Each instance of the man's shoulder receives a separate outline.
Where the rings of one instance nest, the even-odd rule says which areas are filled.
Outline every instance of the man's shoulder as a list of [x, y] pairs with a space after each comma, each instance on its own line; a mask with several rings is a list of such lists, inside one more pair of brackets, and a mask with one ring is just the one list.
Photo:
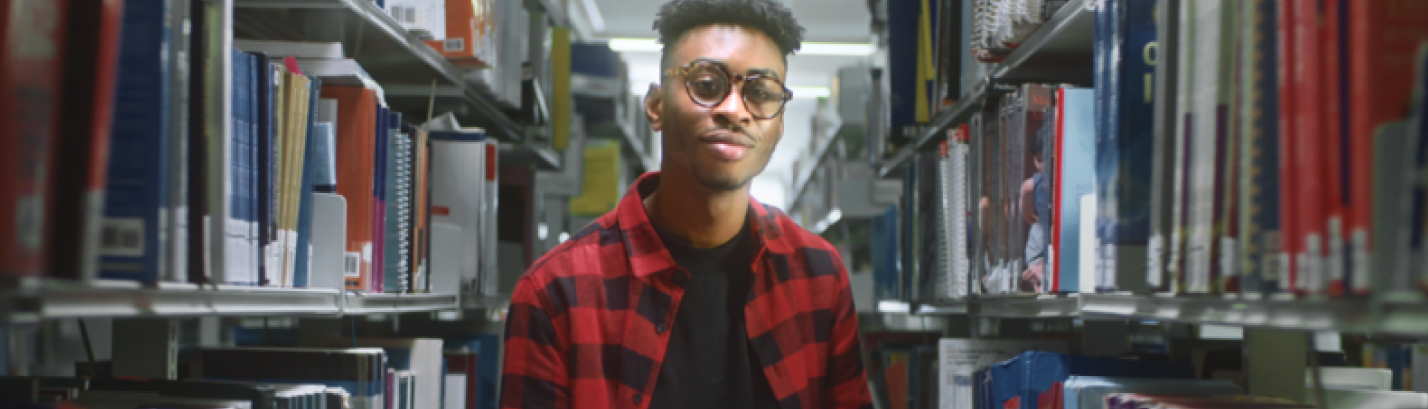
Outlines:
[[798, 251], [806, 249], [814, 249], [828, 251], [836, 251], [835, 247], [820, 235], [816, 234], [797, 224], [778, 207], [761, 203], [764, 208], [765, 227], [772, 227], [777, 230], [772, 235], [774, 240], [781, 241], [794, 251]]

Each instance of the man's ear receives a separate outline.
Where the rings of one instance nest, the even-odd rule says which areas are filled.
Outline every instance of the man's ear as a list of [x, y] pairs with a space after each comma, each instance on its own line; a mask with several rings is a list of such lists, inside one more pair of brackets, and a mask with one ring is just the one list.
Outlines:
[[654, 131], [658, 132], [662, 131], [663, 99], [663, 94], [660, 85], [656, 83], [651, 83], [644, 100], [644, 105], [645, 113], [650, 124]]

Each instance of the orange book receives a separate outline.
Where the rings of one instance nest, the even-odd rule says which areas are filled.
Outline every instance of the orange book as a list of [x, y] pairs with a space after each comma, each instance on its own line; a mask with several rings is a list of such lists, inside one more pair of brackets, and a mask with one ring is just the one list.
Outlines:
[[322, 85], [321, 97], [338, 100], [337, 149], [336, 163], [337, 171], [337, 193], [347, 199], [347, 236], [343, 267], [344, 281], [348, 290], [368, 291], [372, 266], [372, 221], [374, 180], [373, 175], [377, 101], [375, 91], [365, 88], [330, 85]]
[[[428, 200], [429, 154], [427, 132], [424, 128], [417, 132], [417, 140], [415, 141], [416, 159], [415, 169], [416, 181], [414, 216], [411, 269], [421, 274], [426, 268], [428, 219]], [[419, 284], [428, 282], [430, 272], [424, 272], [428, 277], [418, 277], [414, 273], [412, 287], [419, 292], [429, 292], [429, 286], [420, 286]]]
[[447, 0], [445, 8], [446, 29], [445, 38], [441, 40], [425, 40], [426, 44], [460, 65], [486, 66], [492, 62], [487, 52], [490, 48], [491, 32], [487, 19], [490, 14], [492, 3], [487, 0]]
[[1428, 2], [1416, 1], [1340, 0], [1348, 3], [1347, 27], [1348, 41], [1344, 44], [1348, 57], [1348, 111], [1350, 147], [1349, 179], [1344, 181], [1349, 187], [1351, 201], [1347, 220], [1353, 271], [1373, 271], [1368, 259], [1372, 251], [1373, 166], [1374, 136], [1378, 128], [1385, 123], [1402, 119], [1410, 109], [1410, 99], [1415, 70], [1414, 62], [1418, 44], [1428, 40]]

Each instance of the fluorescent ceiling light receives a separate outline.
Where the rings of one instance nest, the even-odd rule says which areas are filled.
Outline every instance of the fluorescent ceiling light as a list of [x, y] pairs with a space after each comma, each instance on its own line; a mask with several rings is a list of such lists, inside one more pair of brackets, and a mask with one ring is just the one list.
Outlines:
[[824, 97], [828, 97], [832, 94], [830, 88], [825, 86], [789, 86], [788, 88], [793, 92], [794, 98], [801, 99], [808, 99]]
[[[872, 54], [877, 48], [871, 43], [834, 43], [804, 42], [796, 55], [847, 56], [867, 56]], [[623, 52], [658, 52], [662, 50], [662, 45], [653, 38], [611, 38], [608, 43], [612, 50]]]

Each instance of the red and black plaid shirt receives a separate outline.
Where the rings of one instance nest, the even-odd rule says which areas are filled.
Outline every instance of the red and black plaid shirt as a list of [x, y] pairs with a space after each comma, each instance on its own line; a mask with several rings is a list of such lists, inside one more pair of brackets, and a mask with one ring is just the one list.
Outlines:
[[[502, 408], [648, 408], [664, 358], [689, 272], [679, 267], [661, 244], [641, 201], [659, 184], [657, 171], [642, 176], [613, 210], [537, 261], [517, 284], [513, 292], [507, 322], [504, 365], [500, 400]], [[860, 351], [860, 336], [847, 273], [838, 252], [828, 242], [798, 226], [777, 209], [750, 199], [756, 253], [753, 265], [753, 295], [745, 306], [745, 323], [751, 347], [783, 409], [816, 408], [871, 408], [871, 399]]]

